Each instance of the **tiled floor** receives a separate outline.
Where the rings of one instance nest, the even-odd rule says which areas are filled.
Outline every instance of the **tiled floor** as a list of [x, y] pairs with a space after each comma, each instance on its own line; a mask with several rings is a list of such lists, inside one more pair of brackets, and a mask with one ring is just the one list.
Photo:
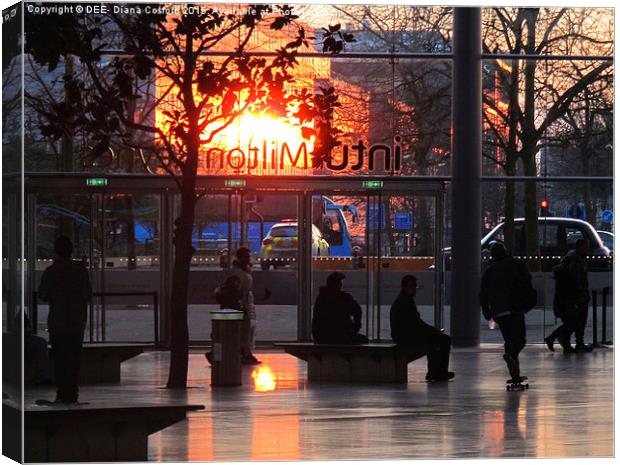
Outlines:
[[[270, 368], [272, 375], [261, 373], [252, 380], [253, 367], [244, 368], [244, 385], [236, 388], [211, 388], [210, 371], [202, 354], [196, 353], [190, 355], [190, 389], [178, 391], [163, 389], [167, 375], [167, 352], [147, 353], [123, 363], [122, 384], [81, 387], [81, 399], [96, 404], [117, 404], [153, 402], [184, 402], [205, 404], [206, 410], [189, 414], [189, 419], [149, 437], [149, 459], [155, 461], [210, 461], [372, 459], [539, 457], [604, 457], [613, 455], [613, 351], [601, 349], [592, 353], [565, 356], [558, 352], [552, 354], [539, 346], [528, 346], [520, 358], [524, 373], [530, 377], [530, 390], [523, 392], [505, 392], [507, 374], [499, 345], [487, 345], [480, 349], [462, 349], [453, 351], [451, 366], [458, 376], [447, 384], [424, 383], [425, 361], [421, 359], [409, 365], [409, 384], [394, 386], [328, 384], [307, 384], [305, 363], [283, 353], [259, 353], [263, 369]], [[28, 391], [27, 403], [42, 396], [53, 397], [52, 389], [44, 388]]]

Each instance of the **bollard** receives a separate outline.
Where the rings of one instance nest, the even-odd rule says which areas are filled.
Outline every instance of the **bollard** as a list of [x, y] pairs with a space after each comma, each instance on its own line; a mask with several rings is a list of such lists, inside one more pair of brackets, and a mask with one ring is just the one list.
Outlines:
[[592, 289], [592, 298], [593, 320], [593, 324], [592, 328], [593, 334], [593, 342], [591, 347], [596, 348], [600, 348], [601, 346], [597, 340], [598, 335], [597, 318], [597, 291]]
[[211, 385], [216, 386], [237, 386], [242, 384], [241, 379], [241, 331], [244, 318], [244, 312], [231, 309], [220, 309], [211, 312], [212, 322], [212, 370]]
[[610, 288], [608, 287], [603, 288], [602, 301], [602, 336], [601, 340], [602, 344], [607, 345], [613, 345], [613, 340], [607, 340], [606, 334], [607, 332], [607, 295]]

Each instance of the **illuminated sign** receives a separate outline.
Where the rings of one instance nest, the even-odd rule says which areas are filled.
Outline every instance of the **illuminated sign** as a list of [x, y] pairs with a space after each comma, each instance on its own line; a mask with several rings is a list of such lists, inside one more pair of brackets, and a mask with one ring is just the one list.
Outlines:
[[384, 184], [383, 181], [363, 181], [362, 184], [363, 187], [366, 188], [374, 189], [379, 188], [383, 188]]
[[225, 186], [228, 187], [232, 187], [236, 188], [241, 187], [245, 187], [246, 185], [246, 181], [242, 179], [227, 179], [229, 180], [225, 180]]
[[107, 186], [109, 181], [105, 178], [89, 178], [87, 179], [86, 180], [86, 185], [90, 187], [98, 187]]
[[[312, 169], [310, 151], [304, 141], [296, 144], [280, 143], [276, 140], [269, 141], [263, 140], [259, 146], [250, 144], [246, 147], [236, 147], [228, 150], [218, 147], [213, 147], [206, 150], [205, 165], [205, 172], [211, 172], [215, 170], [232, 170], [250, 174], [254, 171], [267, 171], [275, 173], [287, 167], [306, 169]], [[368, 146], [361, 139], [354, 145], [342, 144], [338, 156], [330, 158], [325, 167], [332, 171], [343, 171], [348, 170], [355, 172], [365, 169], [371, 172], [376, 170], [376, 156], [382, 156], [383, 162], [382, 166], [384, 170], [398, 173], [401, 169], [401, 155], [400, 136], [395, 136], [393, 146], [375, 144]]]

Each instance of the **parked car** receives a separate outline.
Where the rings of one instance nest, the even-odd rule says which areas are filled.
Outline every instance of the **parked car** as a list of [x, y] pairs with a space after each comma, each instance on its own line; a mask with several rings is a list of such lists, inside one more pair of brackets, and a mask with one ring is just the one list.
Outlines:
[[608, 231], [597, 231], [598, 234], [601, 239], [606, 247], [611, 251], [609, 252], [613, 252], [614, 246], [614, 234]]
[[[297, 222], [281, 222], [273, 225], [263, 240], [260, 248], [261, 268], [267, 271], [271, 265], [274, 268], [287, 264], [287, 260], [293, 259], [297, 258], [298, 244], [298, 226]], [[316, 226], [312, 224], [312, 256], [329, 256], [329, 245]]]
[[[586, 222], [578, 219], [555, 217], [538, 217], [539, 248], [542, 259], [542, 271], [550, 271], [569, 250], [573, 249], [577, 240], [584, 237], [590, 241], [590, 258], [588, 262], [590, 270], [605, 271], [611, 269], [610, 252], [593, 226]], [[490, 249], [493, 242], [498, 241], [505, 242], [504, 231], [505, 223], [501, 222], [490, 231], [481, 241], [481, 253], [483, 258], [490, 258]], [[525, 239], [525, 218], [516, 218], [514, 222], [515, 226], [515, 242], [512, 254], [517, 257], [526, 256]], [[451, 248], [446, 248], [443, 253], [446, 258], [445, 265], [446, 270], [451, 269]]]

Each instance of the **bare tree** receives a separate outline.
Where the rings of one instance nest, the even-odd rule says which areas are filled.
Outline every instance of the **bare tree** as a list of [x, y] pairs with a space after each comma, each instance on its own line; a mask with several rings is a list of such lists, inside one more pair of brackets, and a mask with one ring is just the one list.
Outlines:
[[[87, 92], [79, 75], [71, 77], [82, 94], [71, 102], [73, 114], [82, 114], [81, 124], [95, 143], [92, 150], [96, 154], [107, 151], [113, 134], [124, 138], [131, 133], [141, 133], [150, 136], [159, 168], [172, 176], [181, 192], [180, 215], [175, 221], [174, 242], [175, 255], [172, 276], [170, 333], [171, 361], [167, 386], [172, 389], [186, 387], [188, 363], [187, 289], [192, 254], [192, 236], [196, 203], [202, 194], [196, 193], [196, 182], [202, 147], [209, 144], [242, 113], [266, 111], [278, 117], [291, 113], [303, 124], [314, 122], [315, 143], [312, 162], [319, 165], [325, 162], [336, 142], [332, 130], [324, 125], [337, 102], [337, 97], [330, 88], [316, 95], [304, 89], [297, 93], [289, 92], [285, 85], [293, 80], [292, 71], [297, 62], [297, 49], [310, 46], [303, 25], [297, 24], [292, 7], [250, 6], [242, 12], [228, 12], [198, 5], [185, 5], [179, 14], [137, 14], [133, 11], [83, 17], [64, 15], [55, 20], [30, 14], [26, 21], [27, 36], [26, 51], [53, 70], [61, 58], [72, 54], [78, 58], [93, 89]], [[164, 111], [165, 121], [138, 122], [130, 115], [132, 101], [141, 98], [132, 85], [133, 77], [146, 80], [154, 74], [178, 102], [177, 107]], [[271, 58], [252, 55], [249, 51], [254, 36], [261, 31], [277, 31], [291, 38]], [[328, 53], [338, 53], [346, 39], [336, 26], [323, 30], [323, 50]], [[109, 61], [104, 63], [102, 51], [112, 45], [118, 47], [118, 53], [105, 56]], [[111, 44], [105, 42], [106, 32], [112, 29], [120, 39]], [[222, 57], [207, 56], [209, 51], [231, 51]]]
[[[501, 70], [498, 74], [502, 97], [499, 101], [490, 93], [484, 93], [485, 121], [505, 157], [498, 161], [508, 177], [516, 175], [519, 160], [526, 176], [537, 176], [536, 156], [547, 131], [553, 123], [565, 115], [576, 98], [610, 71], [612, 63], [595, 59], [576, 61], [548, 61], [511, 59], [508, 63], [500, 61], [496, 62]], [[561, 55], [610, 55], [613, 44], [613, 34], [604, 19], [613, 17], [610, 10], [585, 8], [581, 9], [553, 8], [494, 8], [485, 16], [483, 46], [484, 52], [536, 55], [552, 54]], [[536, 182], [525, 182], [526, 255], [538, 255], [538, 235]], [[505, 234], [508, 247], [512, 248], [514, 240], [515, 184], [507, 182], [505, 192]]]

